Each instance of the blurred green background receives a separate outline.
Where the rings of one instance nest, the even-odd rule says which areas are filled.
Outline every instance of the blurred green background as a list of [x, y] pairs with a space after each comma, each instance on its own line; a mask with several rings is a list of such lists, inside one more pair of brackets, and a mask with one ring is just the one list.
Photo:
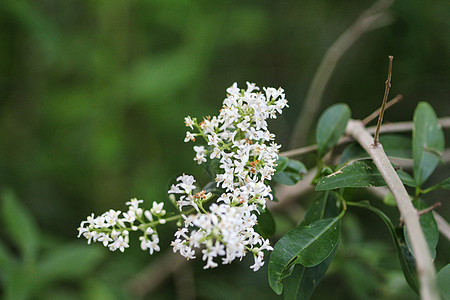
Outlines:
[[[372, 1], [350, 0], [338, 1], [259, 1], [155, 0], [149, 1], [101, 0], [95, 1], [16, 0], [0, 2], [0, 187], [4, 200], [0, 250], [1, 291], [5, 296], [12, 291], [28, 299], [194, 299], [274, 299], [278, 297], [267, 287], [266, 268], [254, 274], [248, 267], [252, 259], [210, 271], [202, 271], [202, 261], [192, 262], [183, 272], [184, 282], [171, 275], [143, 297], [128, 287], [133, 278], [158, 259], [158, 255], [150, 256], [139, 249], [136, 237], [126, 254], [109, 252], [100, 245], [85, 247], [85, 241], [76, 241], [78, 224], [92, 212], [100, 214], [110, 208], [125, 210], [124, 202], [134, 197], [147, 200], [147, 208], [153, 200], [165, 200], [169, 181], [178, 173], [200, 174], [201, 170], [192, 160], [192, 145], [184, 144], [185, 129], [182, 117], [189, 115], [199, 117], [217, 114], [225, 95], [225, 89], [236, 81], [243, 88], [247, 80], [262, 86], [284, 87], [290, 106], [272, 126], [279, 143], [286, 144], [314, 73], [327, 49]], [[321, 105], [321, 110], [334, 103], [345, 102], [352, 108], [352, 118], [363, 118], [378, 107], [383, 94], [388, 55], [395, 56], [391, 95], [402, 93], [405, 99], [386, 113], [385, 121], [409, 121], [418, 101], [429, 101], [439, 116], [450, 115], [449, 95], [450, 65], [450, 2], [446, 0], [422, 1], [395, 1], [390, 11], [394, 21], [389, 25], [367, 33], [348, 50], [332, 75]], [[328, 277], [313, 298], [350, 299], [382, 298], [387, 299], [412, 299], [392, 252], [389, 234], [373, 216], [348, 217], [347, 237]], [[438, 266], [448, 263], [449, 242], [441, 237], [437, 261]], [[162, 232], [162, 250], [168, 249], [172, 228]], [[11, 231], [7, 218], [25, 221]], [[53, 274], [50, 279], [38, 280], [44, 269]], [[448, 168], [439, 167], [437, 177], [448, 176]], [[436, 193], [435, 197], [448, 198], [448, 193]], [[449, 211], [449, 204], [443, 203], [442, 212]], [[34, 241], [30, 247], [21, 238]]]

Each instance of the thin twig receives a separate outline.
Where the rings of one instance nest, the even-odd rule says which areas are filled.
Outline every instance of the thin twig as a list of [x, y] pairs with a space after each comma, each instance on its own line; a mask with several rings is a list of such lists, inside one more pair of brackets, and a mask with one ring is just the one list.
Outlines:
[[379, 132], [383, 119], [384, 113], [386, 108], [386, 104], [390, 88], [391, 87], [392, 69], [393, 56], [389, 56], [389, 60], [388, 77], [385, 83], [385, 90], [379, 116], [375, 134], [374, 137], [374, 146], [377, 146], [379, 142]]
[[421, 299], [426, 300], [440, 299], [437, 289], [435, 270], [432, 260], [419, 220], [417, 210], [413, 207], [408, 194], [400, 179], [391, 164], [385, 153], [381, 144], [373, 145], [373, 137], [369, 134], [360, 121], [350, 120], [347, 126], [346, 132], [356, 140], [368, 152], [391, 191], [394, 197], [410, 238], [413, 252], [416, 262], [417, 273], [419, 278]]
[[[371, 114], [362, 120], [363, 125], [366, 125], [376, 118], [380, 114], [381, 108], [379, 108]], [[385, 109], [387, 109], [386, 110], [403, 99], [403, 95], [399, 94], [392, 99], [388, 102], [387, 101]]]
[[392, 4], [394, 0], [380, 0], [362, 13], [352, 25], [347, 30], [342, 33], [326, 52], [318, 68], [315, 73], [308, 90], [307, 95], [303, 104], [301, 112], [296, 122], [291, 136], [289, 148], [294, 148], [304, 144], [320, 105], [321, 99], [326, 86], [339, 60], [350, 47], [362, 36], [366, 33], [377, 28], [389, 25], [392, 21], [392, 17], [386, 11]]
[[[414, 126], [412, 122], [395, 122], [397, 123], [385, 124], [380, 127], [380, 133], [385, 133], [402, 132], [411, 131]], [[313, 152], [317, 149], [317, 144], [312, 145], [298, 148], [287, 151], [281, 152], [278, 154], [281, 156], [291, 157], [295, 157]], [[439, 126], [444, 129], [450, 128], [450, 117], [444, 117], [438, 119]], [[352, 139], [348, 137], [343, 137], [338, 141], [337, 145], [340, 145], [344, 143], [350, 142]], [[366, 129], [371, 134], [375, 132], [377, 126], [373, 126]]]
[[444, 218], [435, 211], [433, 211], [433, 214], [435, 218], [439, 230], [442, 235], [445, 236], [450, 242], [450, 226]]

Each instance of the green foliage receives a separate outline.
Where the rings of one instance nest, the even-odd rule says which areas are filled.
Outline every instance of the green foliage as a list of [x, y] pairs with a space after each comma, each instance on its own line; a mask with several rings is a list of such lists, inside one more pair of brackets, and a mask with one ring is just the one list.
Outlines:
[[416, 181], [416, 185], [419, 187], [427, 180], [437, 166], [444, 148], [444, 136], [439, 124], [435, 113], [432, 107], [427, 102], [420, 102], [415, 111], [413, 120], [414, 124], [413, 135], [413, 148], [414, 170], [414, 177]]
[[385, 186], [386, 184], [372, 160], [359, 160], [344, 166], [337, 171], [319, 180], [316, 187], [316, 191], [321, 191], [347, 187], [364, 187]]
[[350, 108], [345, 104], [336, 104], [326, 109], [319, 119], [316, 132], [316, 139], [318, 147], [318, 155], [321, 157], [327, 153], [337, 142], [344, 133], [347, 125], [348, 120], [350, 119], [351, 113]]
[[300, 181], [307, 170], [303, 163], [299, 161], [287, 158], [288, 157], [280, 157], [277, 162], [276, 172], [272, 178], [276, 182], [287, 185], [295, 185], [299, 181]]
[[269, 274], [269, 283], [276, 293], [281, 294], [283, 287], [282, 280], [292, 273], [292, 269], [295, 264], [300, 264], [305, 267], [313, 267], [324, 261], [331, 253], [338, 244], [339, 238], [340, 220], [343, 214], [334, 218], [319, 219], [306, 226], [301, 225], [291, 230], [279, 240], [275, 246], [270, 258], [268, 270]]
[[11, 252], [0, 242], [0, 263], [1, 269], [0, 278], [5, 294], [5, 299], [27, 299], [34, 298], [45, 293], [53, 287], [55, 283], [67, 281], [83, 281], [88, 274], [92, 273], [101, 261], [104, 252], [97, 248], [88, 248], [79, 243], [55, 244], [49, 251], [43, 248], [42, 234], [38, 230], [34, 220], [28, 211], [17, 199], [10, 190], [2, 193], [1, 202], [1, 209], [6, 231], [15, 244], [21, 251], [19, 258]]

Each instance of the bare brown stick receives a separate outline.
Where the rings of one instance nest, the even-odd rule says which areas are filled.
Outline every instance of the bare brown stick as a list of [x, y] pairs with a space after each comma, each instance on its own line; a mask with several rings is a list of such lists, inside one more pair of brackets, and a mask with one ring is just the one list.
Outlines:
[[374, 146], [377, 146], [379, 142], [379, 132], [383, 119], [384, 114], [386, 107], [386, 103], [391, 85], [392, 72], [392, 68], [393, 56], [389, 56], [389, 60], [388, 77], [385, 83], [385, 90], [379, 116], [375, 134], [374, 137]]
[[421, 216], [441, 206], [441, 203], [439, 202], [434, 203], [432, 206], [431, 206], [418, 212], [419, 216]]
[[426, 300], [436, 300], [440, 298], [437, 290], [435, 269], [432, 260], [419, 220], [417, 210], [413, 207], [409, 196], [405, 188], [386, 155], [381, 144], [373, 145], [373, 137], [369, 134], [360, 121], [350, 120], [347, 126], [346, 133], [354, 138], [367, 152], [371, 157], [380, 173], [391, 191], [395, 199], [402, 218], [405, 223], [406, 229], [409, 235], [414, 256], [416, 260], [416, 267], [420, 285], [420, 291], [421, 299]]
[[[379, 108], [371, 114], [362, 120], [363, 125], [366, 125], [376, 118], [380, 114], [381, 108]], [[386, 107], [385, 108], [386, 110], [403, 99], [403, 95], [399, 94], [392, 99], [386, 103]]]
[[442, 235], [445, 236], [450, 242], [450, 226], [444, 218], [435, 211], [433, 211], [433, 214], [435, 218], [439, 230]]
[[326, 86], [338, 62], [348, 49], [361, 37], [366, 33], [372, 30], [389, 25], [392, 21], [392, 17], [387, 11], [394, 1], [392, 0], [379, 0], [361, 14], [357, 19], [347, 30], [342, 33], [326, 52], [318, 68], [315, 73], [302, 106], [302, 108], [291, 135], [289, 147], [291, 149], [305, 144], [306, 139], [320, 106], [322, 96]]

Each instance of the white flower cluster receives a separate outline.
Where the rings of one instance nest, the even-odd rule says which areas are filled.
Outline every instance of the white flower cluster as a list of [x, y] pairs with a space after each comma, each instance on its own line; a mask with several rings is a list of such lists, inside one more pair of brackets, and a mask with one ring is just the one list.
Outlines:
[[[158, 234], [156, 230], [156, 225], [165, 223], [166, 219], [162, 218], [167, 212], [163, 209], [164, 203], [153, 202], [153, 207], [149, 210], [144, 210], [138, 206], [144, 201], [135, 198], [127, 202], [128, 208], [127, 212], [116, 211], [112, 209], [95, 218], [94, 215], [88, 216], [86, 221], [82, 221], [78, 230], [78, 237], [83, 236], [88, 240], [88, 244], [95, 242], [101, 242], [112, 251], [119, 249], [122, 252], [129, 247], [129, 231], [140, 231], [144, 234], [140, 237], [142, 250], [149, 250], [150, 254], [160, 250]], [[136, 225], [136, 221], [141, 224]]]
[[265, 88], [262, 94], [256, 85], [247, 82], [247, 90], [239, 90], [235, 82], [227, 91], [228, 95], [218, 116], [204, 118], [199, 124], [195, 118], [185, 117], [186, 126], [198, 132], [187, 132], [185, 142], [194, 141], [200, 136], [207, 142], [207, 146], [193, 146], [196, 153], [194, 160], [201, 164], [210, 160], [218, 160], [220, 170], [214, 179], [225, 191], [216, 201], [221, 204], [212, 204], [207, 212], [201, 205], [212, 197], [204, 191], [193, 194], [195, 180], [192, 176], [184, 175], [177, 178], [178, 183], [172, 186], [168, 193], [182, 194], [178, 201], [179, 210], [189, 205], [195, 208], [198, 214], [185, 217], [185, 226], [175, 234], [176, 239], [172, 244], [174, 252], [178, 251], [188, 259], [195, 257], [195, 249], [203, 245], [207, 248], [202, 250], [205, 268], [212, 268], [218, 265], [212, 260], [218, 256], [222, 256], [222, 263], [229, 263], [236, 258], [242, 258], [249, 250], [254, 254], [255, 264], [250, 267], [256, 271], [264, 264], [262, 250], [273, 250], [268, 241], [262, 238], [253, 228], [257, 222], [258, 207], [265, 208], [267, 199], [272, 199], [271, 188], [265, 181], [270, 180], [275, 171], [278, 149], [281, 147], [273, 142], [275, 136], [267, 130], [267, 118], [277, 118], [276, 112], [280, 113], [287, 103], [283, 89]]

